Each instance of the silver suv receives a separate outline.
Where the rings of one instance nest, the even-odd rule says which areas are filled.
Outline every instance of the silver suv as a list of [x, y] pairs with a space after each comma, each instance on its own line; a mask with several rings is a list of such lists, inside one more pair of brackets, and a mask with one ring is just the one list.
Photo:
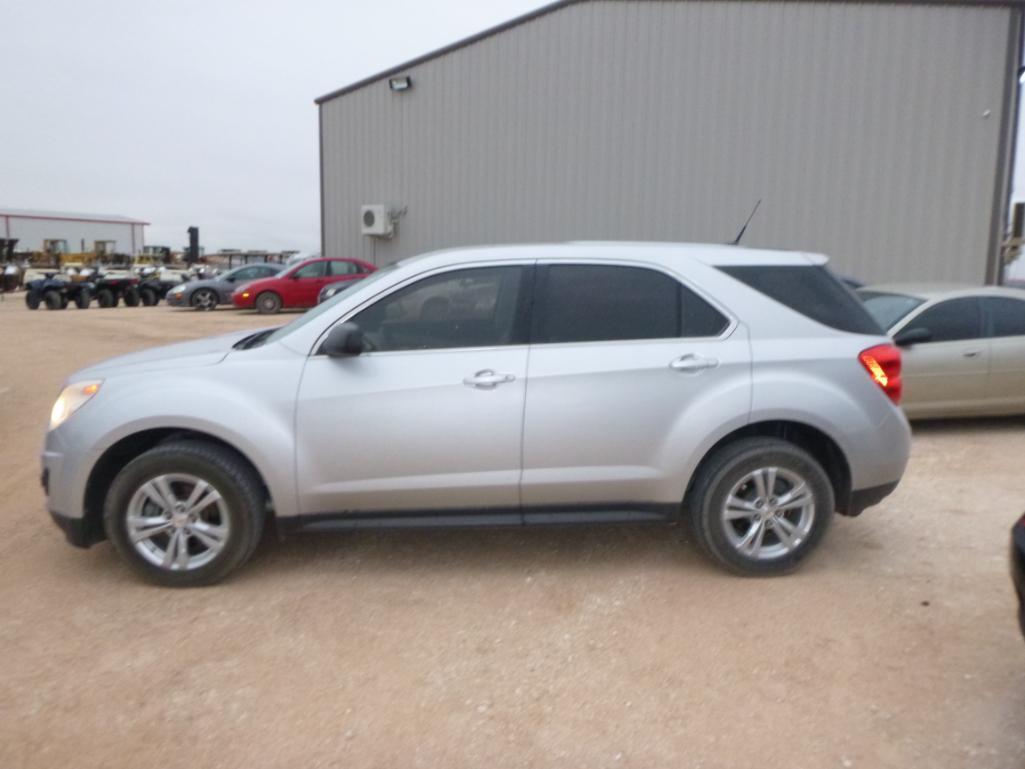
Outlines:
[[834, 511], [855, 516], [894, 490], [909, 458], [910, 433], [900, 408], [900, 354], [854, 296], [826, 270], [823, 256], [707, 245], [582, 243], [465, 249], [432, 254], [384, 268], [284, 327], [179, 344], [109, 360], [73, 375], [54, 406], [42, 464], [49, 509], [73, 545], [88, 546], [106, 537], [140, 574], [163, 585], [184, 586], [216, 582], [250, 558], [270, 516], [279, 532], [395, 527], [657, 522], [688, 523], [710, 558], [738, 573], [767, 575], [788, 571], [810, 553], [823, 536]]

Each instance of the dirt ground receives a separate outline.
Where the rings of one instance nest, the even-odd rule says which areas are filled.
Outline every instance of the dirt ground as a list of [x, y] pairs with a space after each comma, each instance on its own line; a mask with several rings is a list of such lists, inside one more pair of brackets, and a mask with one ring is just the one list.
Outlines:
[[407, 532], [306, 536], [266, 543], [241, 573], [218, 587], [188, 591], [156, 589], [134, 579], [106, 542], [87, 551], [70, 548], [46, 513], [37, 460], [50, 407], [65, 377], [91, 361], [153, 345], [268, 323], [263, 317], [226, 310], [203, 314], [160, 307], [28, 312], [17, 294], [0, 305], [0, 768], [45, 767], [586, 767], [1025, 767], [1025, 644], [1017, 629], [1007, 563], [1009, 526], [1025, 508], [1025, 419], [935, 423], [916, 427], [912, 462], [899, 492], [858, 519], [838, 519], [817, 556], [796, 575], [776, 580], [736, 579], [711, 566], [681, 534], [660, 528]]

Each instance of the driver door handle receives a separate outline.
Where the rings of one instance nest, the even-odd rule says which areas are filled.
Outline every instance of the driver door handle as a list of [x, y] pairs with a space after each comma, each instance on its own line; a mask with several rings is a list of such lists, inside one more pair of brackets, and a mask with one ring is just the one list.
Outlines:
[[705, 369], [713, 368], [719, 365], [718, 359], [710, 357], [705, 357], [693, 354], [686, 354], [670, 362], [669, 367], [675, 371], [684, 372], [699, 372]]
[[485, 369], [463, 379], [465, 385], [481, 389], [494, 389], [497, 385], [514, 381], [516, 377], [511, 374], [496, 372], [490, 369]]
[[963, 356], [967, 358], [972, 358], [976, 357], [980, 355], [981, 351], [980, 349], [970, 349], [963, 352]]

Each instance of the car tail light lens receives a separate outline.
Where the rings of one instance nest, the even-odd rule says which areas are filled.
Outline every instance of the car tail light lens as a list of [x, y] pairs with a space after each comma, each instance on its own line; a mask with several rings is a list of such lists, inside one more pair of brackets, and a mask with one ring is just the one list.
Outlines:
[[890, 399], [895, 405], [899, 405], [902, 393], [901, 362], [900, 350], [896, 346], [889, 344], [881, 344], [862, 351], [859, 355], [859, 360], [874, 381]]

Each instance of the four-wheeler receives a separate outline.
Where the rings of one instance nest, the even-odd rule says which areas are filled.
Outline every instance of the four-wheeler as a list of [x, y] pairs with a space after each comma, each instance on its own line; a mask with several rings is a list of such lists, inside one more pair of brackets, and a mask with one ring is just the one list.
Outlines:
[[72, 281], [55, 272], [46, 272], [44, 278], [30, 281], [26, 285], [25, 303], [28, 308], [34, 310], [44, 303], [49, 310], [65, 309], [72, 302], [80, 309], [88, 309], [94, 287], [90, 281]]
[[235, 306], [242, 309], [255, 308], [261, 314], [273, 314], [284, 308], [309, 308], [316, 304], [320, 292], [325, 285], [337, 282], [348, 282], [361, 280], [376, 270], [373, 265], [358, 259], [328, 258], [315, 258], [300, 263], [273, 277], [261, 279], [235, 290], [231, 297]]
[[108, 308], [116, 306], [122, 300], [125, 306], [134, 307], [139, 306], [141, 299], [138, 286], [139, 280], [133, 277], [103, 273], [99, 273], [94, 283], [94, 290], [96, 301], [101, 308]]
[[73, 544], [86, 547], [104, 538], [144, 577], [169, 587], [209, 584], [225, 577], [252, 556], [271, 516], [278, 533], [392, 527], [647, 523], [689, 525], [699, 546], [713, 561], [736, 573], [767, 576], [790, 572], [818, 547], [837, 512], [854, 517], [895, 490], [908, 461], [911, 434], [901, 409], [901, 353], [853, 294], [829, 272], [821, 255], [709, 245], [591, 243], [457, 249], [401, 261], [370, 276], [283, 327], [227, 335], [138, 352], [73, 373], [54, 405], [42, 459], [48, 510]]
[[1025, 635], [1025, 514], [1018, 519], [1012, 528], [1011, 543], [1011, 566], [1012, 578], [1019, 604], [1018, 612], [1019, 626], [1024, 637]]

